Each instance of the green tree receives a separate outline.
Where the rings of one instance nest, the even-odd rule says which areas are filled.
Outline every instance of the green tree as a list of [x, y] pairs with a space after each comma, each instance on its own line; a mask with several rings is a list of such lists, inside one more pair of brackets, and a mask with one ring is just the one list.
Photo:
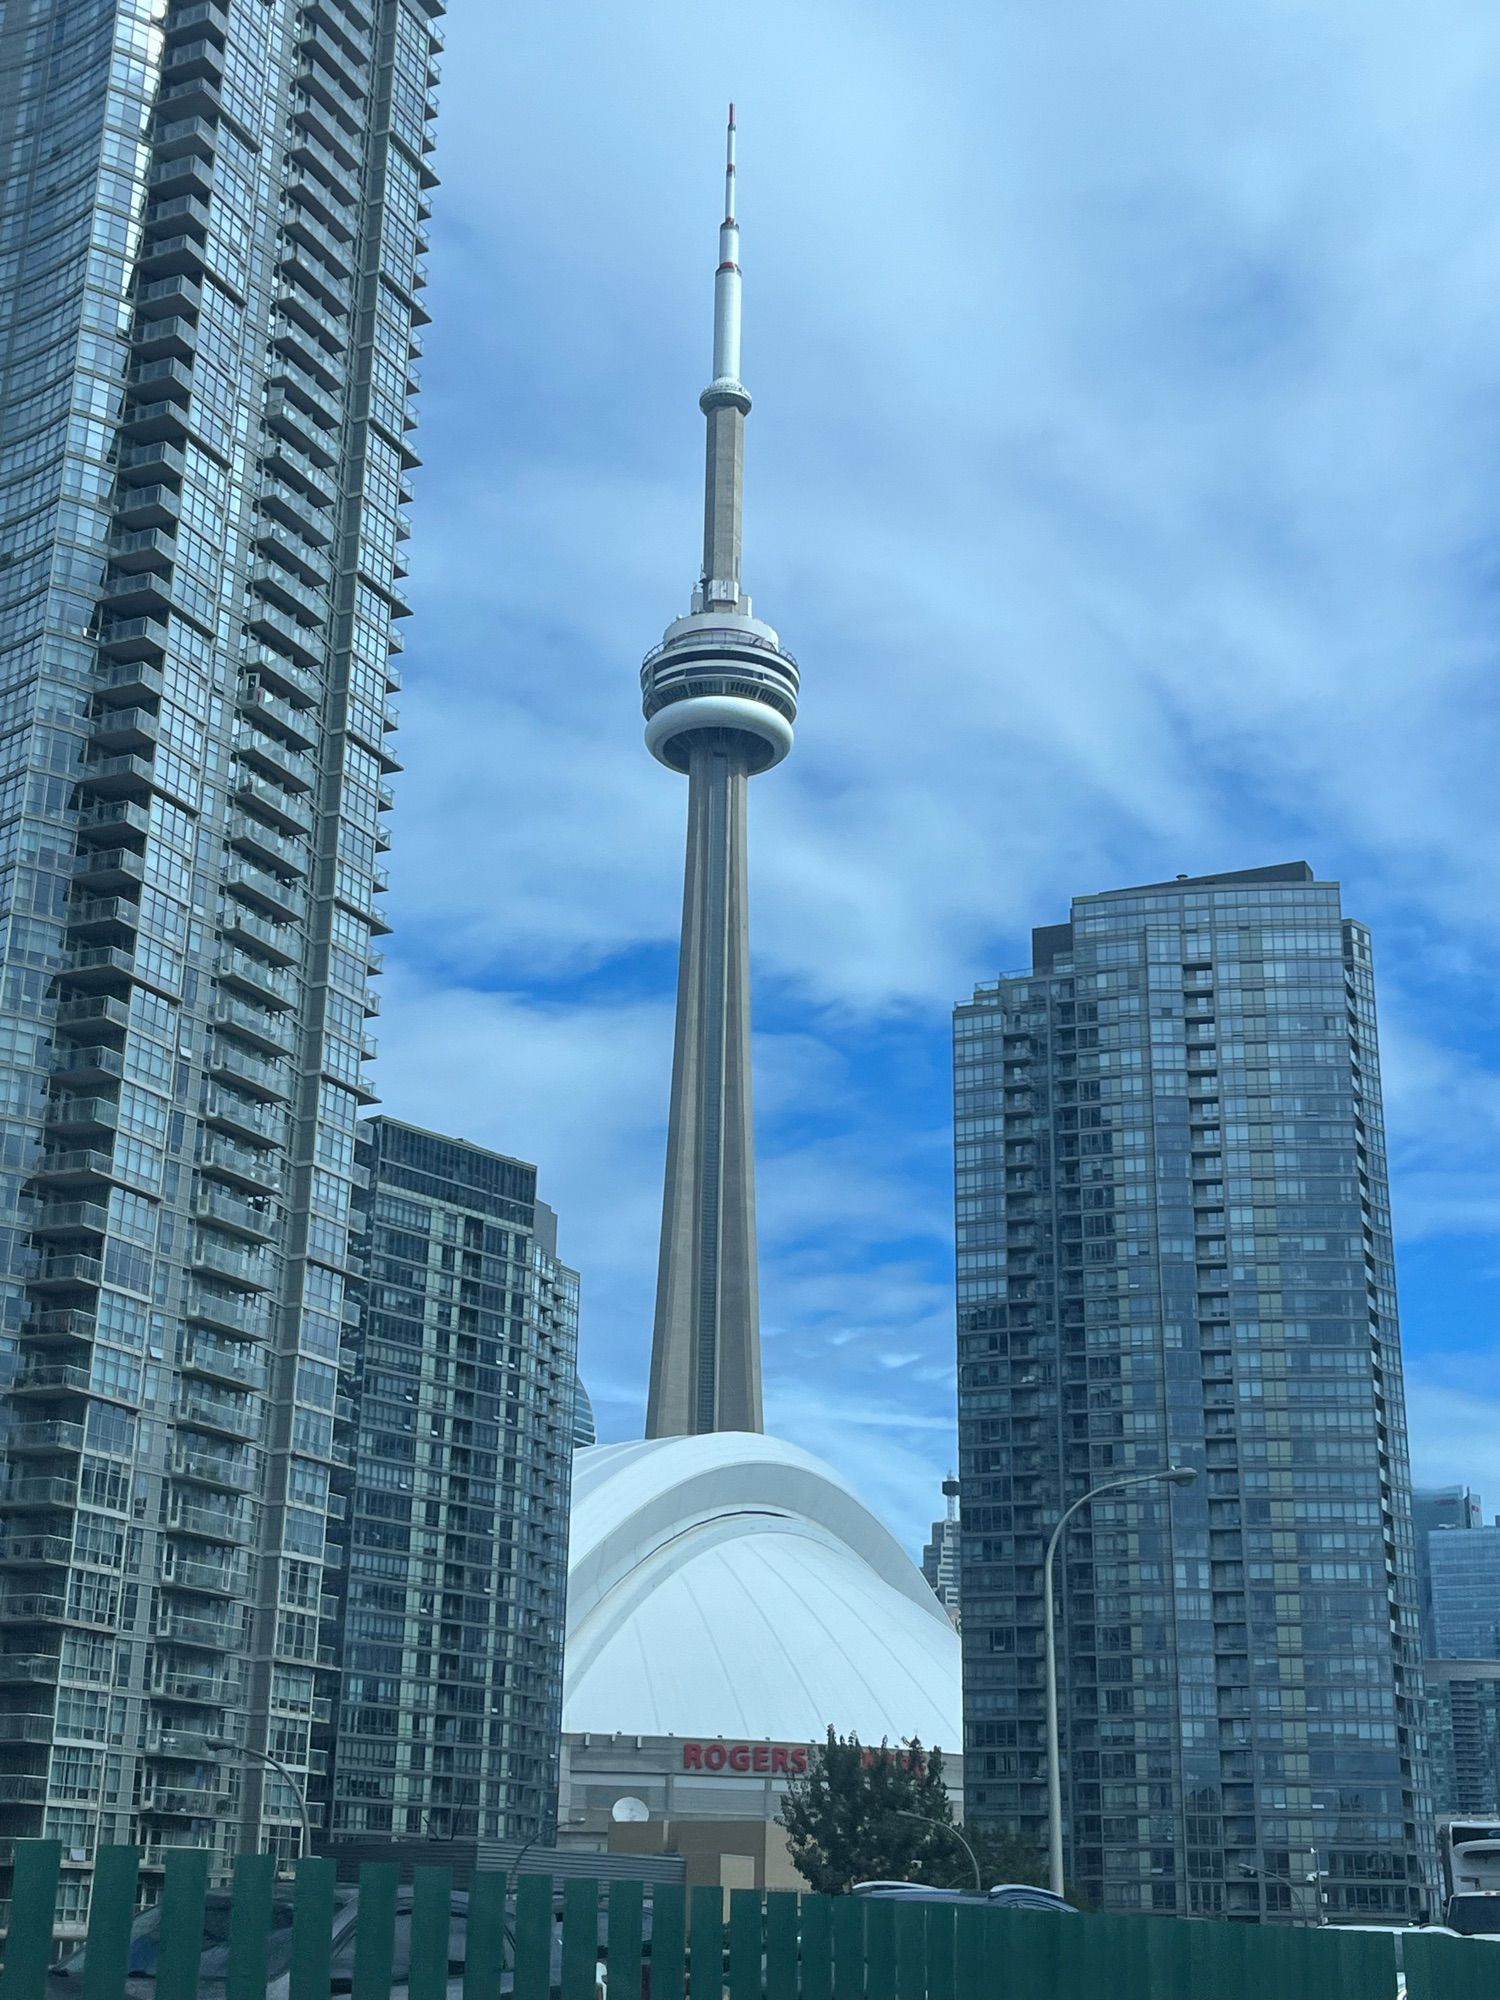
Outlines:
[[[917, 1740], [866, 1748], [855, 1735], [840, 1737], [830, 1727], [826, 1744], [812, 1752], [807, 1772], [791, 1780], [780, 1817], [794, 1864], [815, 1892], [841, 1893], [860, 1880], [896, 1880], [942, 1887], [973, 1887], [973, 1870], [963, 1846], [953, 1835], [955, 1822], [939, 1749], [925, 1750]], [[999, 1829], [978, 1829], [978, 1838], [964, 1830], [979, 1858], [982, 1883], [1042, 1879], [1041, 1855], [1029, 1844]]]

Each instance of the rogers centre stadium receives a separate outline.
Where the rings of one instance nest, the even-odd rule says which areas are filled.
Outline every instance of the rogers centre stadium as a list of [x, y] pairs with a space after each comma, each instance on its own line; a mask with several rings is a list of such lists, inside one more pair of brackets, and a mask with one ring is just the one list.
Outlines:
[[961, 1717], [959, 1639], [945, 1611], [901, 1545], [828, 1466], [798, 1447], [759, 1434], [726, 1431], [596, 1447], [575, 1454], [565, 1665], [563, 1783], [559, 1832], [565, 1843], [654, 1852], [672, 1840], [684, 1851], [709, 1843], [709, 1823], [739, 1823], [761, 1858], [750, 1877], [740, 1848], [711, 1879], [775, 1887], [789, 1878], [776, 1818], [784, 1785], [831, 1726], [870, 1745], [914, 1739], [943, 1749], [949, 1786], [959, 1789]]

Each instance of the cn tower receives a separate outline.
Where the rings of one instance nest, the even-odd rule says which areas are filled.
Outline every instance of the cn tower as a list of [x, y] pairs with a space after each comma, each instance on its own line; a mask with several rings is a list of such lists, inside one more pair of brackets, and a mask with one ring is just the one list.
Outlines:
[[686, 867], [664, 1201], [646, 1436], [763, 1429], [754, 1172], [748, 941], [747, 780], [781, 762], [791, 750], [798, 691], [798, 669], [771, 627], [755, 617], [741, 583], [742, 488], [745, 421], [752, 401], [740, 378], [741, 282], [735, 191], [735, 115], [731, 104], [728, 120], [725, 209], [715, 281], [713, 375], [699, 399], [707, 427], [703, 559], [689, 614], [671, 623], [641, 671], [646, 745], [659, 761], [688, 778]]

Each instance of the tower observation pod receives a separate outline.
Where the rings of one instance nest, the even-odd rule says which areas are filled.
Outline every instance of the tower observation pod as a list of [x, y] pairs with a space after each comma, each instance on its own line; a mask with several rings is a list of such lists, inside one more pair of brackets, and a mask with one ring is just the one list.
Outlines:
[[736, 212], [735, 115], [731, 104], [727, 132], [726, 196], [715, 279], [713, 377], [699, 399], [707, 424], [703, 558], [689, 613], [673, 622], [641, 667], [646, 746], [659, 761], [688, 778], [687, 852], [663, 1217], [647, 1423], [647, 1437], [763, 1429], [751, 1077], [747, 870], [747, 787], [749, 778], [776, 766], [792, 749], [799, 671], [773, 628], [755, 617], [741, 581], [744, 434], [752, 399], [740, 379], [741, 280]]

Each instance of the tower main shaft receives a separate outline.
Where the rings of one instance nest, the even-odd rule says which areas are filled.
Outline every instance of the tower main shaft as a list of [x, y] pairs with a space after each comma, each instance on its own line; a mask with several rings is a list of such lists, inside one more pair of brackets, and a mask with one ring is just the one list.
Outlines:
[[687, 851], [664, 1204], [647, 1423], [647, 1437], [763, 1427], [762, 1415], [751, 1066], [748, 927], [747, 779], [781, 761], [790, 750], [798, 689], [798, 670], [773, 629], [754, 617], [740, 582], [744, 427], [751, 399], [739, 379], [740, 281], [735, 195], [735, 124], [730, 108], [725, 204], [715, 285], [714, 376], [700, 398], [707, 424], [703, 568], [689, 614], [673, 623], [641, 669], [647, 744], [657, 758], [689, 779]]

